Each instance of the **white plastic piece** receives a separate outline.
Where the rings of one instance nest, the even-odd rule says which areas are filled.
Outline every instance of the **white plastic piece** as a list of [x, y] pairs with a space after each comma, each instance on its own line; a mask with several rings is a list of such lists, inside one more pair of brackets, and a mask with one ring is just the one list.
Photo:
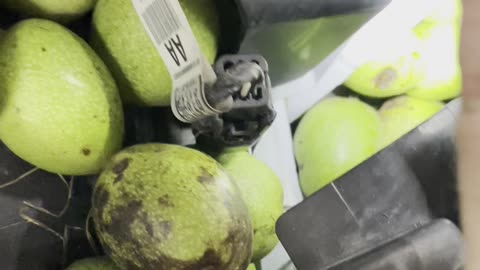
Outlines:
[[293, 264], [290, 260], [288, 254], [280, 242], [271, 253], [265, 258], [261, 261], [262, 269], [268, 270], [272, 269], [273, 270], [296, 270], [295, 266]]
[[284, 190], [284, 204], [285, 208], [289, 208], [297, 204], [303, 200], [303, 197], [299, 187], [296, 167], [293, 150], [292, 134], [286, 108], [284, 101], [280, 100], [274, 103], [274, 107], [277, 113], [277, 116], [271, 127], [268, 130], [263, 136], [255, 148], [253, 154], [260, 160], [266, 163], [279, 177]]
[[[255, 148], [253, 154], [259, 159], [266, 163], [279, 177], [284, 190], [284, 208], [287, 210], [303, 200], [303, 196], [299, 186], [293, 151], [292, 135], [285, 102], [283, 100], [279, 100], [274, 103], [274, 107], [277, 113], [277, 117], [270, 128], [262, 137], [260, 141]], [[289, 257], [282, 245], [278, 244], [276, 248], [265, 258], [262, 261], [262, 269], [293, 270]]]
[[[343, 48], [342, 46], [333, 53], [318, 66], [299, 81], [291, 82], [293, 85], [284, 85], [274, 89], [275, 94], [274, 98], [278, 100], [283, 99], [286, 103], [289, 122], [292, 122], [298, 119], [310, 108], [327, 95], [334, 89], [344, 82], [352, 72], [351, 66], [345, 66], [344, 62], [338, 59]], [[280, 98], [280, 94], [276, 94], [278, 89], [282, 89], [277, 93], [286, 93], [290, 94]], [[286, 89], [290, 89], [290, 92], [297, 92], [291, 94]]]

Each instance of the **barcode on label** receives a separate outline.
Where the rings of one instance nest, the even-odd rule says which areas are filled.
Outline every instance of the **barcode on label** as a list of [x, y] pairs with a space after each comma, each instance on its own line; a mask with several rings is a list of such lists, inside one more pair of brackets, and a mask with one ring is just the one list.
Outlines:
[[172, 82], [172, 91], [171, 104], [172, 110], [176, 117], [180, 120], [187, 123], [191, 123], [205, 117], [219, 113], [212, 107], [208, 103], [205, 96], [204, 88], [206, 83], [213, 84], [216, 78], [216, 76], [212, 68], [204, 58], [199, 47], [180, 4], [178, 0], [131, 0], [134, 8], [145, 30], [166, 66]]
[[178, 109], [179, 116], [183, 119], [191, 122], [202, 117], [213, 114], [211, 113], [215, 111], [207, 103], [204, 95], [203, 86], [203, 81], [201, 76], [189, 79], [184, 85], [174, 90], [175, 99], [175, 108]]
[[173, 14], [175, 14], [174, 9], [171, 5], [170, 1], [166, 0], [154, 0], [145, 10], [142, 15], [143, 19], [144, 19], [147, 26], [151, 32], [158, 45], [164, 42], [171, 36], [181, 28], [181, 23], [178, 17]]

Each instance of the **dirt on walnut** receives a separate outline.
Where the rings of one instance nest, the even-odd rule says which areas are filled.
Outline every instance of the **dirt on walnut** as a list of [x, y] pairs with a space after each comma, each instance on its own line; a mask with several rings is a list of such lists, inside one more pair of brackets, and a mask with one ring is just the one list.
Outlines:
[[[218, 162], [198, 151], [189, 148], [173, 145], [149, 144], [130, 147], [118, 153], [100, 175], [94, 195], [93, 206], [93, 216], [98, 236], [108, 255], [122, 268], [132, 270], [169, 270], [173, 269], [218, 270], [236, 270], [245, 269], [251, 259], [253, 231], [247, 208], [237, 187], [225, 172]], [[195, 235], [195, 240], [185, 246], [185, 240]]]

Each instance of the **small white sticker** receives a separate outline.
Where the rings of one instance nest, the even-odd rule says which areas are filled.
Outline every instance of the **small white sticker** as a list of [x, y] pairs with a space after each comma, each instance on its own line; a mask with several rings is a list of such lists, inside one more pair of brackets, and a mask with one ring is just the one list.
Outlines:
[[214, 71], [202, 54], [184, 13], [178, 1], [179, 0], [132, 0], [133, 5], [146, 31], [156, 48], [164, 62], [170, 74], [173, 84], [171, 103], [171, 108], [175, 116], [182, 122], [191, 123], [205, 116], [221, 113], [209, 105], [206, 99], [204, 91], [205, 83], [213, 83], [216, 78]]

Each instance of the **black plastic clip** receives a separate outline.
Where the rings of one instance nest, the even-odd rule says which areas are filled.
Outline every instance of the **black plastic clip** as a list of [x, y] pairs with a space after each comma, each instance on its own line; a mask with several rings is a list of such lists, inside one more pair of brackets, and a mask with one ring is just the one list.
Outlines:
[[[218, 78], [216, 85], [206, 93], [207, 99], [211, 105], [215, 106], [221, 103], [224, 108], [227, 103], [227, 111], [218, 115], [208, 117], [200, 120], [192, 124], [192, 128], [196, 137], [204, 137], [226, 146], [252, 145], [257, 141], [262, 134], [271, 124], [275, 118], [276, 114], [273, 108], [270, 78], [268, 74], [268, 65], [265, 59], [259, 55], [223, 55], [216, 63], [214, 68]], [[244, 63], [253, 63], [256, 68], [260, 67], [262, 72], [259, 77], [247, 82], [249, 74], [255, 74], [255, 70], [244, 70], [249, 67]]]

